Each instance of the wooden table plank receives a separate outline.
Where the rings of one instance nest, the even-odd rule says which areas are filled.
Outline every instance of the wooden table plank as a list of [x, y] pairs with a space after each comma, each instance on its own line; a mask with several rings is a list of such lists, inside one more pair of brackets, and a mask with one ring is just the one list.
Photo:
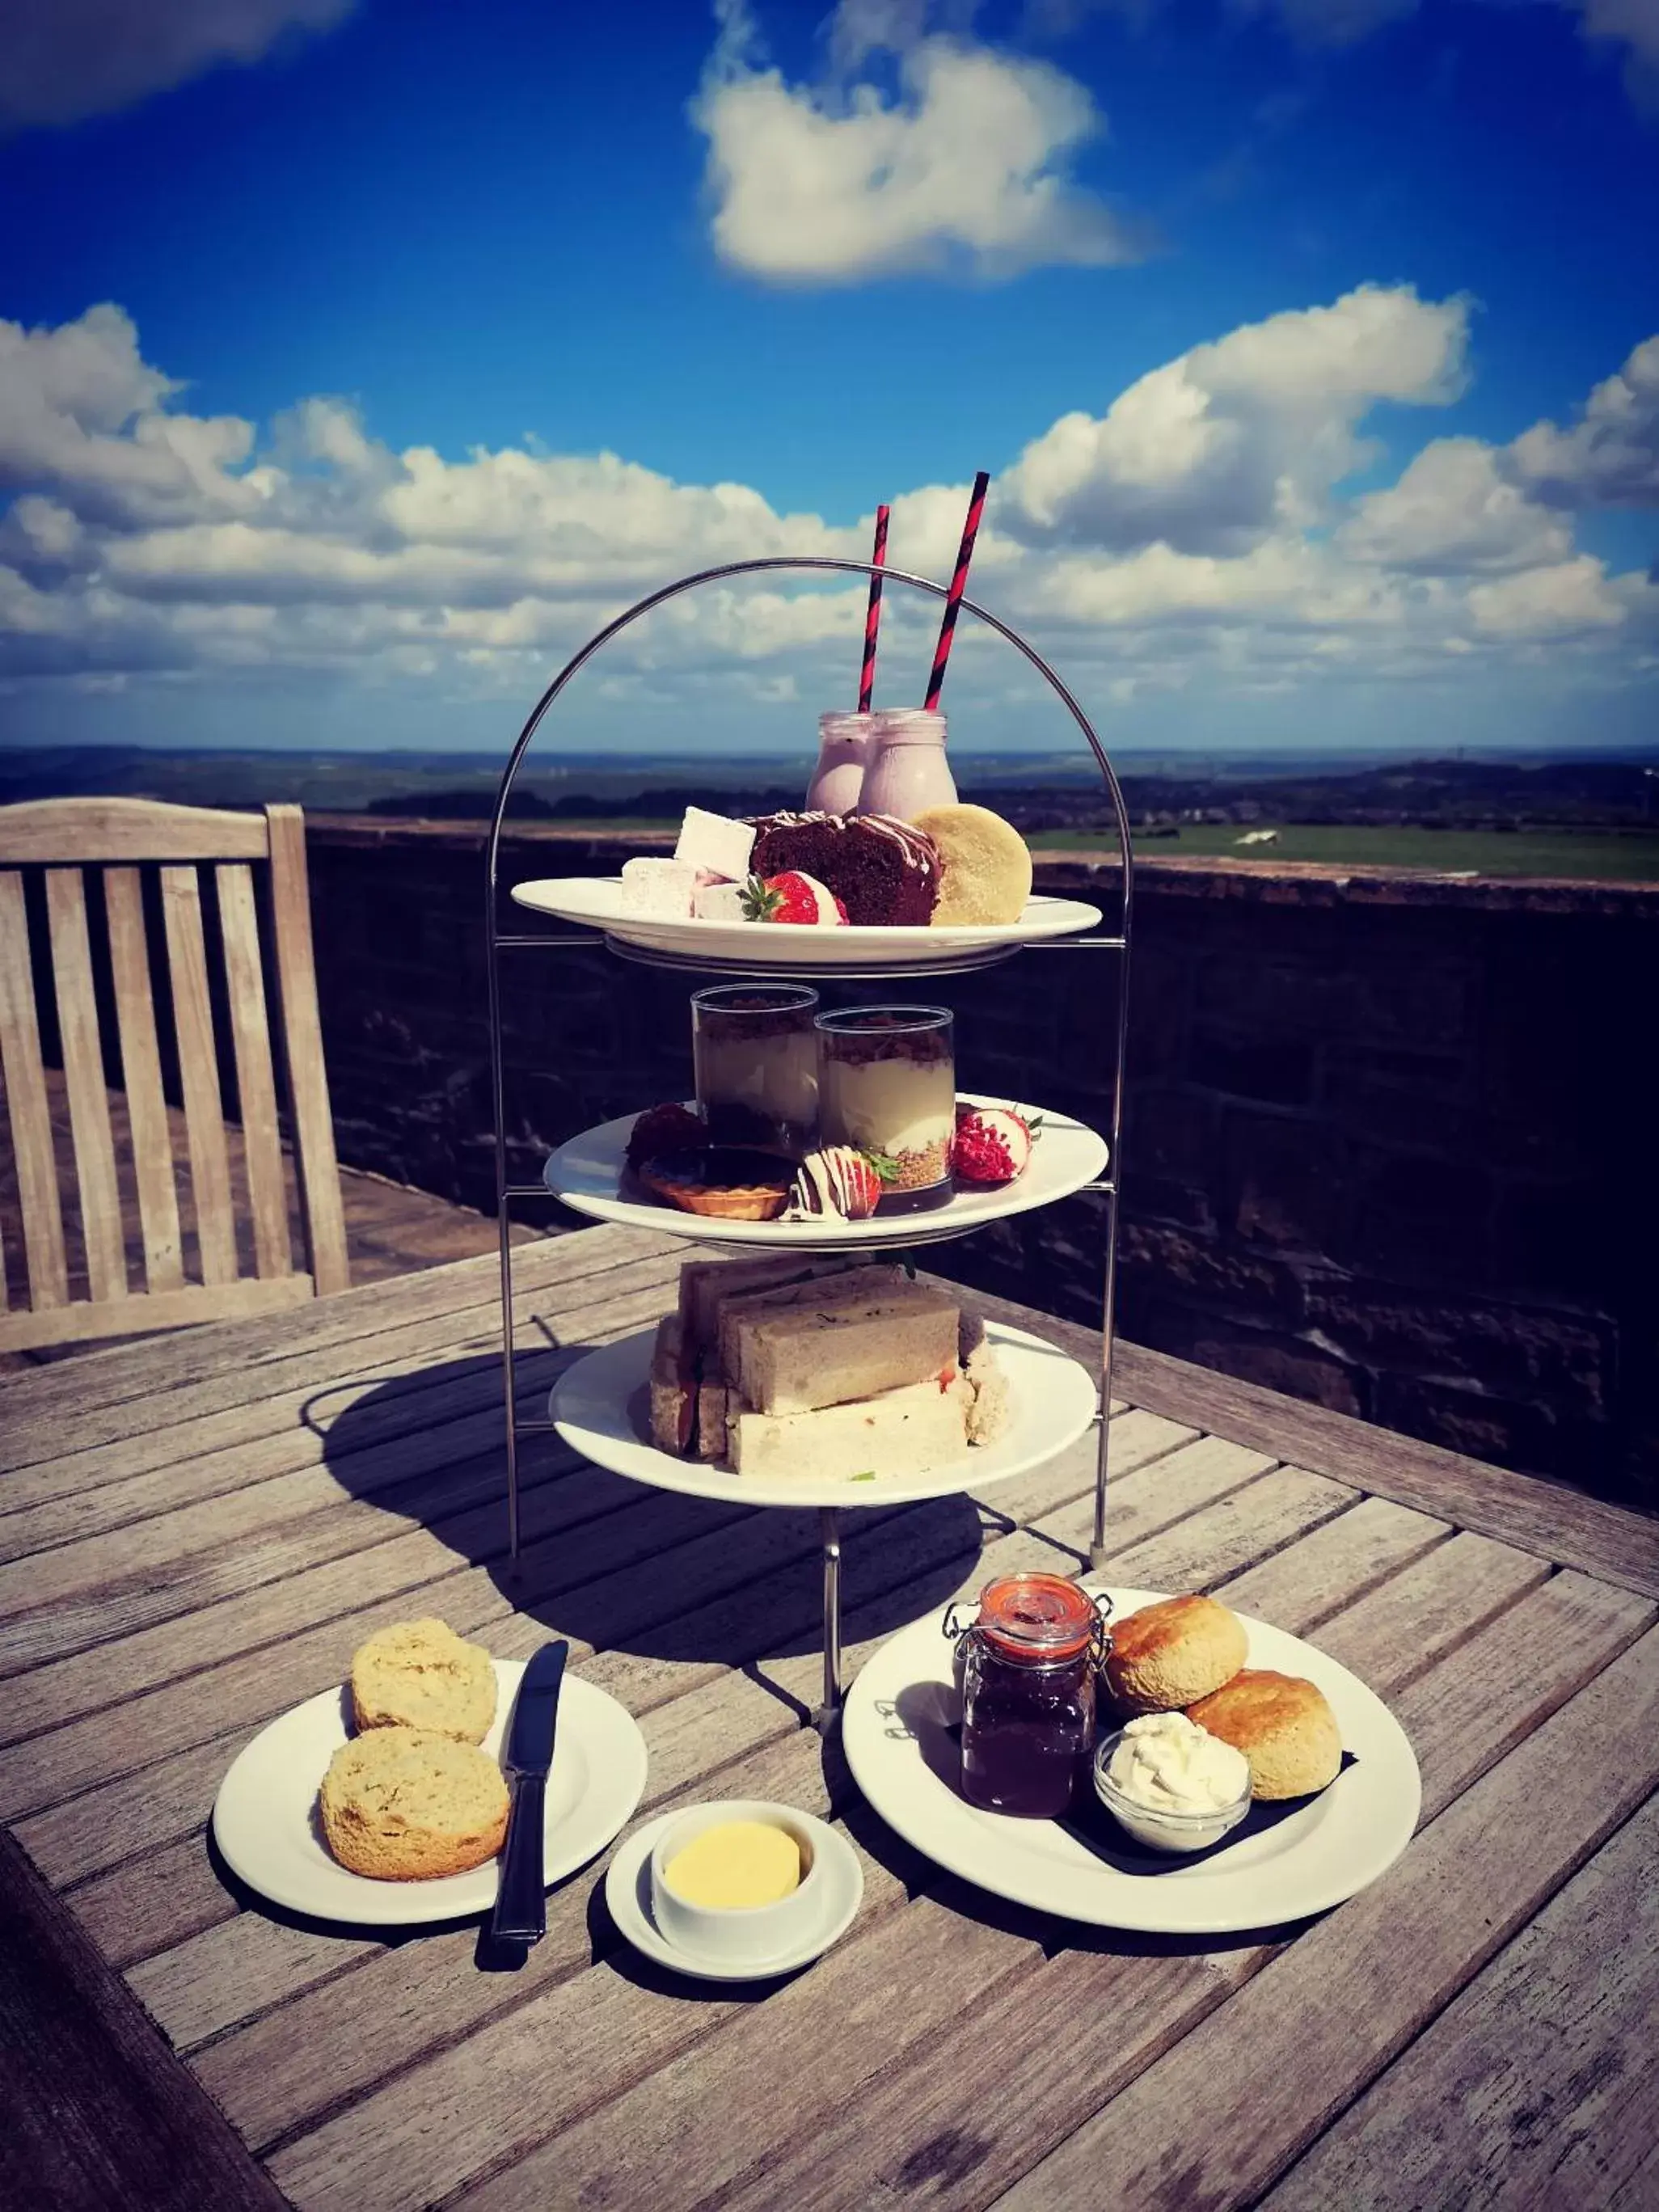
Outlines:
[[1332, 2118], [1474, 1976], [1648, 1795], [1659, 1779], [1659, 1633], [1650, 1632], [1431, 1824], [1390, 1874], [1310, 1929], [997, 2201], [1010, 2212], [1041, 2212], [1107, 2196], [1149, 2209], [1250, 2201], [1267, 2187]]
[[1182, 1414], [1214, 1432], [1431, 1514], [1650, 1596], [1659, 1597], [1659, 1520], [1609, 1504], [1561, 1485], [1503, 1470], [1393, 1431], [1129, 1344], [1119, 1345], [1115, 1386], [1138, 1406]]
[[[57, 1455], [0, 1475], [0, 1540], [16, 1549], [20, 1513], [53, 1504], [89, 1500], [107, 1486], [224, 1451], [250, 1453], [268, 1439], [306, 1433], [319, 1415], [334, 1421], [367, 1397], [389, 1408], [406, 1391], [419, 1392], [459, 1358], [500, 1360], [499, 1302], [478, 1279], [453, 1285], [457, 1304], [354, 1340], [347, 1358], [334, 1346], [256, 1364], [240, 1379], [239, 1394], [227, 1402], [226, 1377], [212, 1374], [146, 1401], [147, 1423], [114, 1438], [86, 1443], [79, 1425], [66, 1430], [62, 1415], [53, 1417]], [[672, 1301], [675, 1269], [662, 1255], [563, 1281], [556, 1275], [528, 1287], [520, 1298], [515, 1341], [521, 1350], [546, 1350], [576, 1337], [564, 1324], [656, 1291], [663, 1306]], [[41, 1540], [61, 1540], [64, 1534], [42, 1519]], [[0, 1409], [10, 1409], [10, 1378], [0, 1382]], [[557, 1250], [550, 1243], [521, 1249], [530, 1256]]]
[[[113, 1440], [167, 1419], [173, 1392], [189, 1391], [192, 1410], [243, 1402], [257, 1387], [258, 1368], [303, 1354], [328, 1355], [333, 1374], [352, 1356], [343, 1348], [386, 1328], [453, 1310], [464, 1303], [487, 1303], [498, 1293], [499, 1261], [492, 1254], [364, 1286], [263, 1320], [207, 1323], [180, 1336], [88, 1353], [75, 1360], [7, 1376], [0, 1383], [7, 1419], [0, 1442], [0, 1470], [52, 1458], [64, 1445], [65, 1416], [74, 1416], [76, 1444]], [[685, 1257], [684, 1242], [605, 1224], [515, 1248], [514, 1266], [530, 1281], [586, 1273], [603, 1253], [637, 1261], [656, 1251]]]
[[[373, 1489], [371, 1449], [393, 1467], [419, 1451], [416, 1440], [470, 1413], [500, 1425], [502, 1387], [499, 1344], [475, 1339], [441, 1361], [428, 1359], [325, 1389], [287, 1395], [276, 1401], [270, 1434], [191, 1449], [195, 1438], [184, 1431], [165, 1464], [19, 1508], [0, 1516], [0, 1562], [38, 1559], [44, 1552], [85, 1563], [88, 1578], [101, 1580], [99, 1555], [69, 1547], [144, 1522], [167, 1525], [164, 1516], [234, 1492], [246, 1492], [277, 1476], [325, 1467], [348, 1492]], [[541, 1416], [551, 1383], [592, 1346], [628, 1335], [655, 1319], [663, 1302], [661, 1286], [648, 1286], [613, 1300], [573, 1310], [583, 1329], [581, 1342], [549, 1346], [542, 1316], [527, 1324], [520, 1340], [516, 1380]], [[5, 1605], [3, 1566], [0, 1566], [0, 1607]]]
[[1464, 2202], [1491, 2205], [1570, 2204], [1578, 2212], [1611, 2204], [1636, 2183], [1659, 2142], [1659, 2077], [1651, 2063], [1652, 2023], [1659, 2014], [1659, 1798], [1652, 1798], [1314, 2147], [1264, 2202], [1274, 2212], [1318, 2212], [1339, 2203], [1348, 2212], [1402, 2212], [1436, 2200], [1453, 2176]]
[[283, 2212], [283, 2197], [254, 2163], [204, 2092], [171, 2057], [135, 2000], [55, 1901], [15, 1843], [0, 1832], [0, 1899], [3, 1899], [7, 1940], [0, 1947], [0, 2044], [7, 2056], [0, 2074], [1, 2153], [9, 2203], [34, 2212], [175, 2212], [185, 2205], [215, 2208], [213, 2212]]

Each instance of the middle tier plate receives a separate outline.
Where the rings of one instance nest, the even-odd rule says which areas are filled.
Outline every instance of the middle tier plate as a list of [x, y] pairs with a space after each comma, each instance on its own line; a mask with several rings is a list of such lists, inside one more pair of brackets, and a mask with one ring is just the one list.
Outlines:
[[626, 1197], [621, 1192], [626, 1144], [638, 1115], [629, 1115], [586, 1130], [551, 1153], [543, 1174], [548, 1189], [573, 1209], [598, 1218], [704, 1242], [813, 1252], [916, 1247], [967, 1235], [990, 1222], [1053, 1203], [1098, 1180], [1107, 1164], [1109, 1147], [1102, 1136], [1081, 1122], [1033, 1106], [963, 1092], [958, 1097], [975, 1106], [1006, 1106], [1042, 1127], [1025, 1172], [1006, 1185], [960, 1190], [947, 1204], [933, 1211], [872, 1218], [862, 1221], [825, 1220], [743, 1222], [695, 1215], [653, 1200]]
[[883, 1507], [981, 1490], [1044, 1464], [1078, 1442], [1094, 1421], [1098, 1404], [1097, 1382], [1086, 1369], [1042, 1338], [993, 1322], [986, 1328], [1009, 1384], [1011, 1415], [1006, 1432], [992, 1443], [971, 1447], [951, 1462], [902, 1477], [765, 1480], [672, 1455], [648, 1442], [648, 1381], [655, 1331], [648, 1328], [590, 1352], [561, 1377], [550, 1394], [550, 1413], [562, 1441], [593, 1464], [654, 1486], [720, 1502], [765, 1507]]

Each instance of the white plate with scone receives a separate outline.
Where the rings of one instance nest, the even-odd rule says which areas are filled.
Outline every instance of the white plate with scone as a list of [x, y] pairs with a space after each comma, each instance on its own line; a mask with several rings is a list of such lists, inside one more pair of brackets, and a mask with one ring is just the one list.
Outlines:
[[[489, 1911], [496, 1895], [498, 1836], [482, 1863], [456, 1873], [379, 1878], [351, 1870], [329, 1848], [319, 1796], [341, 1747], [413, 1735], [407, 1728], [355, 1729], [349, 1685], [325, 1691], [270, 1723], [240, 1753], [220, 1785], [212, 1815], [213, 1835], [228, 1864], [242, 1881], [279, 1905], [316, 1918], [366, 1925], [406, 1925], [473, 1917]], [[545, 1881], [550, 1888], [603, 1850], [631, 1817], [643, 1792], [647, 1763], [644, 1741], [633, 1717], [611, 1696], [578, 1676], [567, 1676], [562, 1689], [555, 1752], [545, 1794]], [[495, 1658], [495, 1712], [478, 1749], [496, 1763], [525, 1662]], [[480, 1820], [465, 1802], [445, 1817], [463, 1858], [476, 1846]], [[423, 1844], [429, 1860], [434, 1850], [429, 1828], [393, 1842]], [[453, 1767], [471, 1753], [470, 1744], [452, 1743]], [[428, 1789], [455, 1782], [448, 1774], [422, 1778]], [[486, 1825], [496, 1817], [493, 1802], [483, 1809]], [[390, 1870], [396, 1851], [380, 1862]]]
[[[843, 1717], [843, 1745], [854, 1778], [874, 1809], [907, 1840], [943, 1867], [994, 1894], [1042, 1911], [1100, 1926], [1196, 1937], [1280, 1925], [1331, 1908], [1378, 1878], [1407, 1847], [1421, 1806], [1418, 1765], [1403, 1729], [1369, 1686], [1316, 1646], [1245, 1613], [1235, 1616], [1245, 1633], [1245, 1668], [1275, 1671], [1316, 1686], [1334, 1715], [1346, 1763], [1330, 1782], [1269, 1826], [1191, 1859], [1169, 1858], [1136, 1869], [1091, 1849], [1054, 1820], [1018, 1818], [971, 1806], [962, 1794], [951, 1643], [944, 1632], [945, 1614], [934, 1611], [890, 1638], [866, 1664], [849, 1691]], [[1109, 1587], [1114, 1622], [1165, 1600], [1165, 1593]]]

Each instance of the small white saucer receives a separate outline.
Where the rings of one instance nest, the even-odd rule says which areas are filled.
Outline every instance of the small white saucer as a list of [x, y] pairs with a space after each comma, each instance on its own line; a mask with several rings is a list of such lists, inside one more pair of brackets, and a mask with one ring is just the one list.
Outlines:
[[679, 1808], [644, 1824], [618, 1846], [605, 1877], [605, 1901], [617, 1928], [635, 1948], [659, 1966], [692, 1978], [720, 1983], [760, 1980], [793, 1972], [818, 1957], [844, 1934], [859, 1911], [863, 1893], [862, 1869], [856, 1852], [838, 1831], [810, 1815], [796, 1815], [811, 1834], [826, 1880], [827, 1900], [823, 1919], [810, 1938], [772, 1959], [738, 1966], [704, 1959], [670, 1942], [658, 1929], [652, 1914], [650, 1856], [658, 1835], [684, 1808]]

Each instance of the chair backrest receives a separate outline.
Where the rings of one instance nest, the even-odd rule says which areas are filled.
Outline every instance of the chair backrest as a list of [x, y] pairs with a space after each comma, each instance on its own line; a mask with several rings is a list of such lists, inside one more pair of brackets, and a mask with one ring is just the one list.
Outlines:
[[[322, 1048], [301, 809], [280, 805], [243, 814], [133, 799], [70, 799], [0, 807], [0, 1042], [24, 1250], [3, 1254], [0, 1349], [23, 1349], [261, 1312], [347, 1287], [349, 1279], [343, 1217]], [[43, 1055], [24, 869], [43, 868], [46, 929], [40, 968], [50, 971], [73, 1156], [88, 1297], [73, 1297], [51, 1105]], [[106, 944], [105, 1006], [112, 1000], [142, 1244], [144, 1295], [130, 1283], [85, 876], [100, 867]], [[145, 919], [144, 870], [158, 863], [160, 911], [200, 1280], [188, 1280]], [[242, 1273], [222, 1092], [200, 864], [210, 862], [240, 1123], [252, 1273]], [[298, 1180], [305, 1269], [295, 1267], [253, 869], [268, 863], [272, 960]]]

